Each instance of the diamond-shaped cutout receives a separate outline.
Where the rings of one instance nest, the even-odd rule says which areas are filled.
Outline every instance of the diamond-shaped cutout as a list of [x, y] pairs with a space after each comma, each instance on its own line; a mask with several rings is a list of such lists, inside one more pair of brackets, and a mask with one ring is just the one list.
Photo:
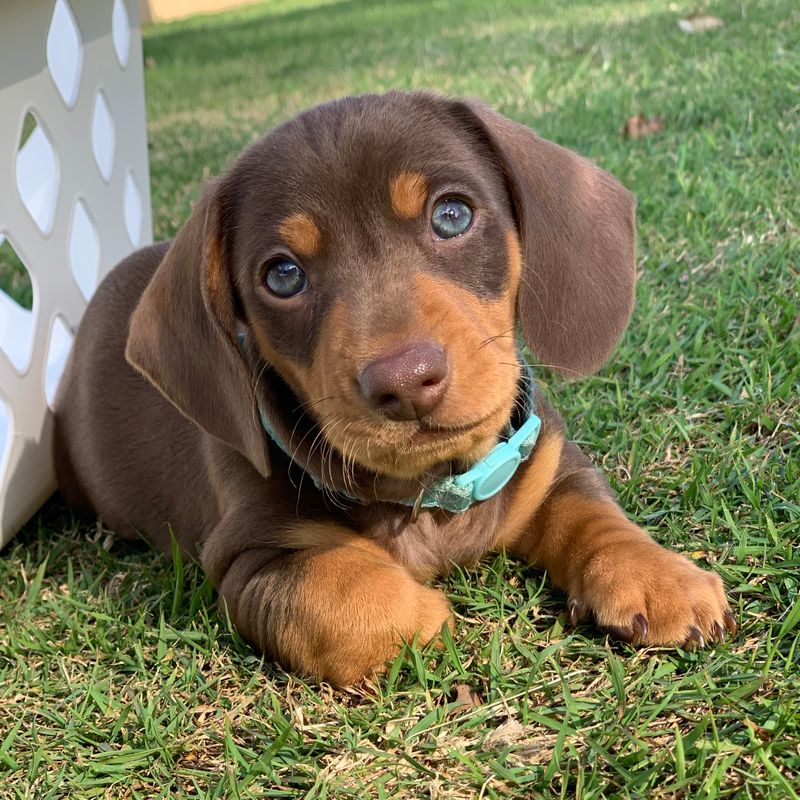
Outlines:
[[127, 65], [130, 48], [130, 26], [128, 14], [125, 5], [124, 0], [114, 0], [112, 15], [112, 36], [115, 50], [120, 66], [124, 69]]
[[141, 240], [142, 230], [142, 218], [143, 214], [141, 194], [135, 179], [130, 169], [126, 175], [124, 185], [124, 218], [127, 231], [131, 243], [134, 247], [138, 246]]
[[0, 486], [2, 482], [6, 468], [11, 443], [13, 439], [13, 420], [10, 406], [0, 396]]
[[69, 108], [73, 107], [77, 98], [82, 62], [82, 44], [79, 30], [72, 12], [66, 0], [56, 0], [46, 42], [46, 53], [47, 63], [51, 76], [60, 95]]
[[60, 180], [60, 172], [57, 154], [50, 138], [34, 113], [29, 111], [25, 116], [15, 166], [17, 189], [23, 204], [42, 233], [48, 235], [52, 228]]
[[100, 242], [96, 227], [90, 216], [85, 203], [79, 199], [75, 205], [69, 236], [69, 262], [72, 273], [81, 292], [87, 301], [91, 298], [97, 286], [100, 263]]
[[74, 339], [74, 334], [61, 316], [56, 316], [52, 326], [45, 364], [44, 381], [44, 388], [45, 396], [48, 406], [53, 409], [57, 391]]
[[26, 311], [31, 311], [33, 306], [33, 288], [30, 275], [25, 265], [5, 235], [0, 233], [0, 289]]
[[106, 182], [110, 180], [113, 168], [115, 149], [115, 133], [114, 124], [108, 104], [103, 91], [98, 91], [95, 100], [92, 116], [92, 148], [96, 163], [103, 178]]
[[6, 236], [2, 236], [3, 241], [0, 247], [0, 347], [18, 372], [23, 373], [29, 366], [35, 330], [33, 287], [29, 272]]

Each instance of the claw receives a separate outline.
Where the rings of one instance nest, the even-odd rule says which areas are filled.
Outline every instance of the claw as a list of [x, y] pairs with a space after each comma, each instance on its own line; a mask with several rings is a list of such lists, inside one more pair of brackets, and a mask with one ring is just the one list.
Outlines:
[[573, 598], [568, 601], [567, 608], [568, 620], [570, 627], [576, 627], [583, 617], [584, 615], [584, 609], [582, 603], [578, 600]]
[[705, 644], [705, 641], [703, 636], [699, 629], [695, 626], [691, 626], [688, 637], [686, 639], [682, 647], [685, 651], [691, 651], [704, 648]]
[[724, 643], [724, 631], [718, 622], [714, 622], [713, 630], [714, 636], [717, 642], [721, 644]]
[[732, 613], [729, 609], [726, 609], [723, 616], [723, 620], [726, 628], [732, 637], [738, 632], [738, 626]]
[[610, 626], [603, 626], [604, 630], [616, 639], [630, 644], [632, 641], [632, 634], [630, 630], [626, 630], [618, 627], [608, 625]]
[[633, 617], [632, 628], [633, 635], [630, 642], [635, 645], [643, 642], [646, 640], [649, 630], [649, 624], [645, 616], [639, 612]]

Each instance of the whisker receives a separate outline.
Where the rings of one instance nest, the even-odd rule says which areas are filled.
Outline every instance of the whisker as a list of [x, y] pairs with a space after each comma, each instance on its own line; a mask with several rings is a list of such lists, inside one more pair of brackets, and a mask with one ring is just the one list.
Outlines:
[[347, 425], [342, 433], [344, 446], [343, 451], [344, 455], [343, 468], [343, 474], [345, 486], [349, 493], [355, 495], [356, 482], [355, 475], [355, 457], [357, 440], [354, 436], [352, 439], [352, 447], [350, 447], [350, 456], [347, 455], [348, 443], [347, 432], [354, 422], [350, 421]]
[[[333, 430], [337, 424], [345, 420], [338, 416], [327, 422], [322, 428], [312, 444], [312, 453], [315, 446], [318, 441], [320, 442], [321, 466], [320, 473], [320, 486], [326, 505], [329, 500], [334, 505], [342, 509], [346, 508], [336, 496], [336, 492], [326, 485], [325, 478], [326, 461], [329, 472], [331, 484], [333, 481], [333, 476], [330, 457], [333, 453], [333, 449], [326, 435], [328, 432]], [[328, 453], [326, 458], [326, 448]]]
[[292, 413], [302, 410], [306, 411], [320, 403], [321, 403], [327, 400], [335, 400], [339, 397], [331, 395], [314, 400], [305, 401], [300, 403], [293, 409]]
[[[314, 453], [317, 442], [323, 434], [324, 428], [324, 426], [318, 430], [309, 450], [309, 461]], [[298, 488], [298, 499], [296, 509], [299, 513], [299, 508], [300, 494], [302, 489], [303, 481], [305, 477], [306, 471], [302, 469], [301, 477]], [[304, 437], [301, 441], [299, 447], [308, 435], [314, 429], [311, 429]], [[292, 463], [293, 461], [297, 450], [292, 456]]]
[[499, 339], [504, 338], [510, 335], [513, 337], [515, 331], [515, 327], [512, 328], [499, 334], [489, 337], [481, 342], [476, 349], [475, 353], [479, 351], [484, 347]]
[[[304, 441], [307, 439], [310, 434], [314, 432], [314, 427], [311, 427], [304, 435], [294, 450], [293, 449], [290, 455], [289, 471], [294, 463], [295, 463], [297, 454]], [[302, 416], [295, 424], [289, 439], [288, 448], [292, 448], [292, 443], [297, 426], [302, 420]], [[309, 452], [309, 460], [310, 460], [316, 440], [316, 437], [312, 442]], [[317, 436], [321, 435], [318, 431]]]
[[258, 398], [258, 386], [265, 372], [268, 367], [267, 363], [262, 361], [262, 365], [256, 377], [255, 373], [258, 366], [254, 367], [252, 374], [253, 380], [253, 394], [255, 401], [255, 408], [253, 409], [254, 421], [257, 426], [261, 426]]
[[437, 327], [443, 322], [456, 305], [454, 304], [450, 304], [441, 317], [431, 328], [431, 333], [436, 330]]
[[[520, 282], [524, 284], [536, 300], [538, 304], [543, 316], [547, 316], [545, 307], [538, 293], [531, 285], [525, 276], [521, 274], [520, 278]], [[548, 291], [547, 285], [541, 275], [534, 271], [533, 273], [540, 282], [546, 294]]]
[[580, 372], [561, 365], [545, 364], [540, 362], [538, 363], [531, 363], [522, 361], [512, 363], [508, 362], [496, 362], [500, 364], [510, 366], [516, 366], [521, 364], [535, 370], [540, 368], [557, 370], [561, 372], [569, 372], [573, 373], [577, 376], [582, 376]]
[[[331, 485], [333, 485], [334, 481], [332, 466], [332, 457], [334, 453], [334, 449], [327, 434], [323, 439], [320, 451], [321, 453], [321, 469], [320, 473], [323, 495], [327, 496], [334, 505], [342, 509], [347, 507], [338, 499], [336, 491], [330, 487], [326, 486], [325, 479], [325, 471], [327, 467]], [[344, 418], [337, 417], [330, 425], [326, 426], [322, 431], [326, 434], [334, 430], [335, 426], [341, 422], [345, 422]]]

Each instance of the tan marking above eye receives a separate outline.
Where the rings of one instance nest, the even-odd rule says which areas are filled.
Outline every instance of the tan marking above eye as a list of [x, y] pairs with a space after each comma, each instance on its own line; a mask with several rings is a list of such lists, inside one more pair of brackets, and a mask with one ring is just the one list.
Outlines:
[[279, 226], [278, 231], [290, 248], [299, 256], [308, 258], [317, 255], [320, 251], [322, 235], [318, 227], [312, 218], [304, 212], [295, 212], [284, 220]]
[[389, 191], [393, 212], [401, 219], [409, 220], [418, 217], [424, 209], [428, 194], [428, 186], [425, 177], [417, 172], [404, 171], [392, 178], [389, 185]]

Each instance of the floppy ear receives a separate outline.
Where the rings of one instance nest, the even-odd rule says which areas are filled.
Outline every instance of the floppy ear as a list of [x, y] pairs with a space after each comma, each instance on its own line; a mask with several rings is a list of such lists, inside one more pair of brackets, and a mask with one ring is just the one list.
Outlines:
[[518, 296], [517, 313], [526, 341], [540, 361], [568, 377], [591, 374], [606, 361], [626, 326], [633, 307], [635, 280], [635, 201], [632, 195], [611, 175], [575, 153], [537, 136], [533, 131], [498, 114], [478, 102], [467, 106], [477, 118], [503, 169], [512, 194], [523, 251], [523, 272]]
[[206, 431], [242, 453], [264, 477], [269, 476], [269, 461], [264, 433], [259, 422], [253, 382], [237, 342], [232, 283], [221, 228], [221, 212], [217, 184], [210, 184], [204, 191], [191, 216], [172, 243], [144, 292], [131, 318], [125, 356], [128, 362], [141, 373], [182, 413]]

